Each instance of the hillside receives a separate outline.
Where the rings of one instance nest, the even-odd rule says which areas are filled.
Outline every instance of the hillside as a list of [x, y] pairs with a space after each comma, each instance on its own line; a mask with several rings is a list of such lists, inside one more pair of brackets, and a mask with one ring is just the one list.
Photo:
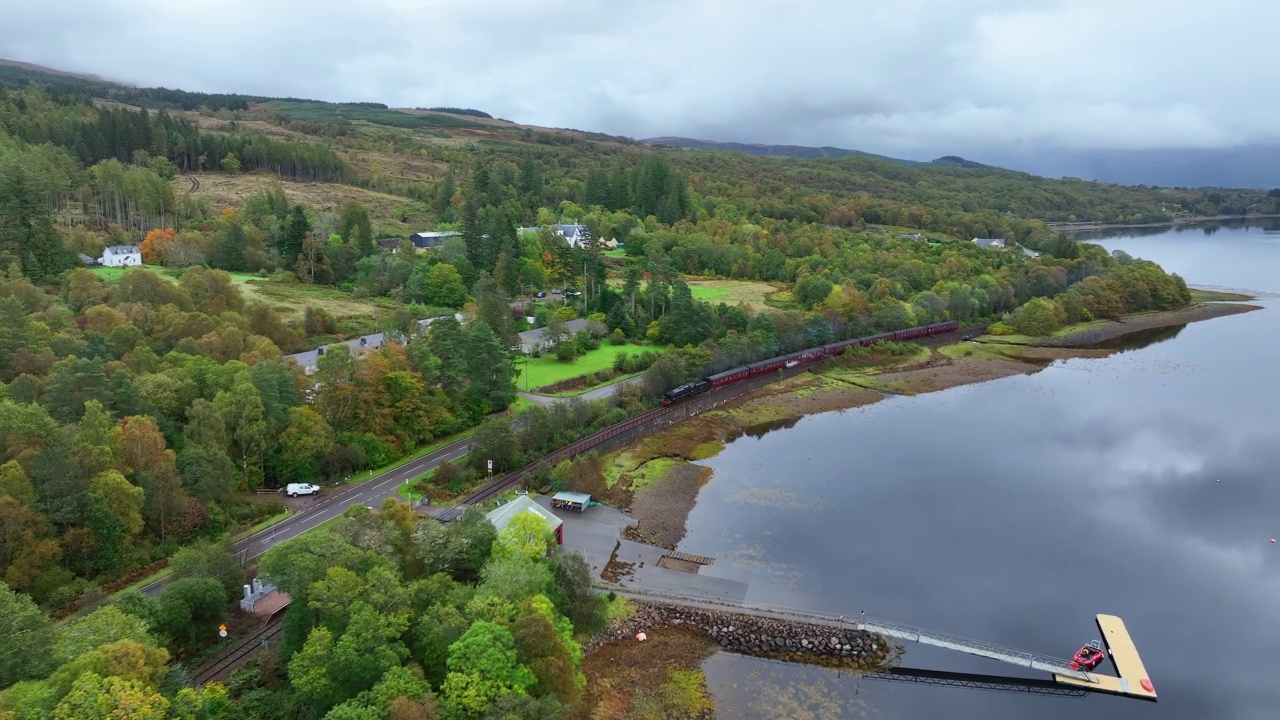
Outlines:
[[[549, 528], [517, 518], [500, 535], [475, 507], [448, 525], [423, 517], [397, 496], [451, 505], [496, 476], [532, 464], [527, 483], [595, 491], [595, 479], [547, 458], [568, 444], [660, 405], [666, 391], [712, 373], [846, 339], [941, 322], [988, 325], [992, 334], [1051, 336], [1066, 324], [1185, 307], [1192, 299], [1183, 279], [1153, 264], [1060, 235], [1038, 218], [1133, 220], [1280, 206], [1280, 198], [1250, 191], [1167, 190], [1051, 180], [955, 160], [911, 167], [871, 157], [797, 158], [651, 146], [598, 133], [530, 127], [464, 112], [138, 88], [0, 66], [0, 421], [0, 612], [23, 637], [0, 665], [0, 717], [492, 718], [619, 717], [697, 717], [706, 711], [619, 695], [605, 681], [587, 689], [578, 639], [592, 636], [606, 621], [605, 597], [589, 591], [592, 572], [577, 555], [557, 552]], [[284, 507], [261, 492], [304, 481], [333, 489], [376, 476], [340, 521], [318, 525], [307, 512], [256, 568], [294, 600], [271, 647], [222, 683], [170, 693], [186, 675], [251, 628], [230, 614], [251, 571], [224, 542], [285, 518]], [[645, 374], [611, 398], [547, 406], [518, 397], [522, 367], [525, 389], [587, 390], [622, 375]], [[834, 364], [923, 359], [914, 344], [851, 348]], [[126, 589], [146, 586], [163, 566], [170, 575], [156, 599]], [[532, 320], [547, 341], [524, 354], [520, 334]], [[405, 236], [426, 229], [455, 230], [433, 236], [417, 248]], [[618, 482], [615, 498], [646, 490], [639, 480]], [[321, 347], [312, 369], [288, 355]], [[399, 489], [373, 513], [364, 501], [385, 492]], [[1006, 238], [1004, 249], [969, 242], [977, 236]], [[444, 445], [465, 438], [470, 449], [461, 458]], [[45, 615], [70, 619], [57, 631]]]
[[793, 145], [776, 145], [753, 143], [721, 142], [680, 137], [665, 136], [645, 139], [641, 141], [646, 144], [660, 147], [664, 146], [702, 150], [720, 150], [744, 153], [748, 155], [810, 159], [829, 158], [840, 158], [850, 156], [869, 158], [911, 167], [927, 164], [919, 162], [834, 147], [813, 147]]
[[[354, 196], [345, 186], [406, 199], [404, 204], [381, 202], [375, 223], [378, 233], [403, 237], [411, 223], [436, 224], [458, 219], [451, 198], [440, 198], [447, 175], [457, 187], [479, 163], [500, 163], [507, 185], [533, 163], [543, 192], [512, 208], [518, 223], [532, 222], [535, 207], [568, 201], [586, 208], [593, 204], [620, 211], [622, 202], [607, 203], [609, 176], [655, 155], [688, 179], [691, 220], [729, 203], [749, 214], [842, 226], [930, 218], [920, 228], [959, 236], [973, 232], [1016, 234], [1006, 220], [1157, 222], [1188, 216], [1262, 212], [1272, 204], [1258, 192], [1130, 187], [1074, 180], [1052, 180], [948, 157], [925, 164], [839, 149], [697, 143], [699, 149], [658, 147], [653, 142], [687, 142], [676, 137], [641, 141], [586, 131], [532, 127], [457, 112], [395, 109], [376, 103], [340, 103], [134, 87], [0, 66], [0, 88], [39, 87], [58, 95], [63, 118], [67, 101], [102, 99], [165, 112], [191, 129], [169, 128], [167, 134], [184, 134], [185, 155], [171, 158], [181, 172], [221, 170], [221, 158], [232, 151], [246, 173], [260, 172], [324, 187], [307, 189], [307, 195], [325, 195], [331, 208]], [[254, 180], [234, 180], [201, 185], [219, 193], [193, 192], [217, 204], [245, 194], [233, 185]], [[10, 132], [29, 142], [46, 142], [49, 119], [41, 129], [13, 127]], [[79, 151], [81, 162], [104, 157], [101, 151]], [[704, 147], [734, 148], [734, 154], [709, 151]], [[785, 195], [790, 211], [775, 207]], [[788, 152], [821, 157], [778, 157]]]

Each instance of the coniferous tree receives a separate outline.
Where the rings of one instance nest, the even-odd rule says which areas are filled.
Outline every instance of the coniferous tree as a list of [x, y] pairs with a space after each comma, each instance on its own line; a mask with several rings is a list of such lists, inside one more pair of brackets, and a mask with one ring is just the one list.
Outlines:
[[249, 243], [249, 239], [243, 227], [237, 223], [233, 222], [215, 237], [210, 250], [210, 264], [216, 268], [231, 271], [242, 271], [246, 269], [246, 253]]
[[353, 245], [358, 249], [360, 257], [365, 257], [372, 254], [374, 250], [371, 225], [369, 214], [364, 205], [355, 200], [348, 200], [342, 204], [340, 211], [339, 233], [343, 241]]
[[501, 339], [484, 320], [477, 319], [470, 325], [466, 336], [467, 374], [470, 382], [467, 394], [470, 403], [484, 414], [504, 409], [514, 401], [516, 393], [514, 379], [517, 373], [507, 348]]
[[286, 220], [281, 235], [278, 248], [282, 267], [291, 268], [295, 266], [305, 238], [311, 231], [311, 226], [303, 206], [299, 204], [294, 206]]

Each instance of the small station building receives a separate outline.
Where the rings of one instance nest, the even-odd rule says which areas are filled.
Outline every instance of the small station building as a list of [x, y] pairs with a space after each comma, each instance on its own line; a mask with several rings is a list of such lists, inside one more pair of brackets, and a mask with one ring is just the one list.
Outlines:
[[486, 517], [494, 526], [500, 535], [513, 518], [522, 513], [531, 512], [544, 519], [552, 530], [555, 536], [557, 544], [563, 544], [563, 520], [546, 508], [536, 502], [526, 495], [519, 495], [513, 500], [487, 513]]

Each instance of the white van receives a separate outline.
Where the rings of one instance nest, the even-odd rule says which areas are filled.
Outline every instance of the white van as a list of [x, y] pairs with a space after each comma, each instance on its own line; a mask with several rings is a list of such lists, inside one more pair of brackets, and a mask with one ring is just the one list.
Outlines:
[[299, 495], [311, 495], [318, 494], [321, 490], [320, 486], [311, 484], [301, 483], [292, 483], [287, 485], [285, 490], [288, 497], [296, 497]]

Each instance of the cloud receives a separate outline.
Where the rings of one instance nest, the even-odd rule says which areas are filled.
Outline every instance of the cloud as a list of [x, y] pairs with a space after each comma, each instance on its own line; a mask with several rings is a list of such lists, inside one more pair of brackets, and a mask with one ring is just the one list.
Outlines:
[[334, 0], [194, 0], [180, 4], [155, 0], [64, 0], [12, 8], [0, 33], [0, 56], [142, 84], [336, 100], [382, 101], [395, 106], [468, 105], [520, 122], [642, 136], [681, 134], [728, 140], [834, 145], [917, 156], [998, 147], [1126, 148], [1179, 147], [1214, 148], [1280, 141], [1279, 101], [1265, 92], [1277, 79], [1267, 29], [1280, 25], [1280, 5], [1249, 0], [1071, 0], [905, 0], [889, 3], [860, 0], [654, 0], [641, 4], [599, 0], [371, 0], [360, 4]]

